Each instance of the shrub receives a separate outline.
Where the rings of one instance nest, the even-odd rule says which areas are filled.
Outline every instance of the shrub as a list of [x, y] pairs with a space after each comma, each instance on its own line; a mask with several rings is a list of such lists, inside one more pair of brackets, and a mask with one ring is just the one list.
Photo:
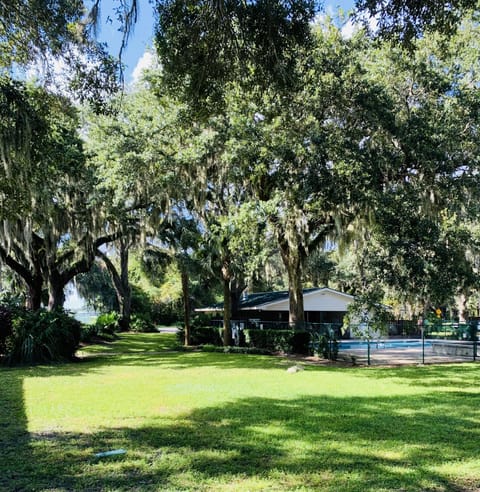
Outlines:
[[[218, 346], [222, 346], [223, 344], [222, 334], [223, 328], [219, 327], [209, 326], [191, 326], [191, 345], [204, 345], [206, 344]], [[177, 339], [182, 345], [184, 342], [184, 336], [185, 338], [184, 327], [177, 332]]]
[[149, 317], [140, 315], [133, 314], [130, 323], [130, 330], [134, 332], [138, 332], [151, 333], [157, 331], [155, 326]]
[[314, 352], [326, 359], [336, 360], [338, 356], [338, 350], [339, 348], [338, 341], [329, 339], [327, 336], [318, 334], [315, 339], [312, 343], [312, 348]]
[[73, 359], [79, 344], [81, 331], [81, 323], [61, 310], [51, 312], [42, 309], [34, 312], [24, 311], [12, 320], [12, 334], [6, 338], [6, 359], [9, 364], [24, 363], [37, 363]]
[[81, 341], [86, 343], [98, 341], [98, 339], [105, 341], [112, 341], [117, 339], [116, 332], [120, 330], [119, 321], [119, 315], [115, 312], [108, 313], [105, 313], [98, 316], [94, 324], [82, 325], [81, 334]]
[[216, 346], [207, 344], [200, 347], [203, 352], [227, 353], [238, 354], [266, 355], [271, 355], [272, 353], [268, 350], [252, 347], [244, 347], [230, 346], [226, 347], [222, 346]]
[[120, 330], [119, 321], [119, 315], [117, 312], [113, 311], [108, 313], [104, 313], [98, 316], [96, 320], [94, 325], [97, 331], [97, 335], [101, 336], [105, 334], [109, 335], [113, 335], [115, 332]]
[[95, 338], [99, 336], [98, 333], [98, 329], [96, 325], [94, 324], [90, 324], [86, 325], [82, 325], [80, 339], [81, 342], [90, 342], [94, 341]]
[[11, 336], [12, 332], [12, 312], [9, 307], [4, 305], [0, 305], [0, 354], [5, 354], [6, 350], [6, 343], [7, 337]]
[[291, 352], [294, 353], [308, 355], [310, 352], [310, 344], [311, 336], [309, 332], [305, 331], [295, 331], [290, 341], [291, 348]]
[[6, 295], [2, 295], [0, 299], [0, 355], [6, 354], [6, 342], [8, 337], [12, 335], [13, 329], [13, 319], [25, 311], [20, 298], [8, 294]]
[[309, 354], [310, 333], [305, 331], [291, 330], [248, 329], [244, 330], [245, 334], [246, 343], [251, 347], [263, 349], [274, 352], [279, 351], [279, 352]]
[[164, 325], [172, 325], [183, 319], [183, 305], [181, 301], [173, 301], [171, 302], [157, 302], [152, 305], [152, 317], [156, 323]]
[[196, 328], [201, 327], [210, 326], [212, 321], [212, 316], [211, 314], [203, 313], [198, 313], [193, 316], [192, 317], [190, 323], [192, 327]]

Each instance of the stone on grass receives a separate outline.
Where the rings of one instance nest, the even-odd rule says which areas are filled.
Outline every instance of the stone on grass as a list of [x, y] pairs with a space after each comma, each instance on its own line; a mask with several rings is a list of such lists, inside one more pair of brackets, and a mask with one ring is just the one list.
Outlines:
[[293, 366], [292, 366], [287, 369], [287, 373], [296, 373], [304, 370], [305, 369], [301, 366], [299, 365], [295, 365]]

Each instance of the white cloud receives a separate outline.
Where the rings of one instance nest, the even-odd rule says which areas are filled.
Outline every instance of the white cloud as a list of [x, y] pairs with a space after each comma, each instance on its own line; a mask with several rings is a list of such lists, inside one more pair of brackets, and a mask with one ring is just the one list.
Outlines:
[[143, 73], [144, 71], [154, 67], [157, 63], [155, 55], [151, 51], [147, 50], [144, 53], [138, 61], [132, 73], [132, 84], [137, 84], [142, 81]]
[[70, 52], [71, 60], [61, 56], [56, 57], [50, 54], [44, 57], [39, 57], [24, 68], [24, 78], [48, 89], [51, 93], [67, 97], [74, 103], [80, 103], [81, 96], [72, 89], [71, 85], [77, 75], [74, 61], [82, 66], [85, 71], [95, 73], [99, 68], [99, 62], [91, 60], [77, 48], [73, 48]]
[[365, 20], [368, 26], [369, 30], [374, 33], [377, 31], [378, 25], [378, 17], [367, 16], [369, 17], [365, 17], [359, 21], [355, 21], [350, 17], [345, 24], [341, 28], [341, 33], [344, 39], [350, 39], [357, 31], [363, 27]]
[[348, 39], [352, 38], [353, 34], [357, 31], [359, 27], [358, 24], [356, 24], [350, 19], [342, 26], [341, 31], [342, 36], [344, 39]]
[[59, 58], [49, 55], [46, 57], [40, 58], [40, 57], [35, 60], [25, 68], [25, 79], [31, 81], [35, 81], [39, 84], [47, 87], [53, 92], [58, 94], [67, 95], [68, 93], [68, 85], [72, 75], [72, 67], [69, 66], [63, 58], [59, 57]]

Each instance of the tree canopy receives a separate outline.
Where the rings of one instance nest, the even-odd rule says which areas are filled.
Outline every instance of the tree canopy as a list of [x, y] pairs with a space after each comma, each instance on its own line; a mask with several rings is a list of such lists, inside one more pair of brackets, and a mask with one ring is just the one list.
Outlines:
[[436, 0], [424, 0], [420, 1], [412, 0], [359, 0], [355, 2], [357, 10], [355, 17], [368, 25], [369, 21], [368, 17], [374, 18], [376, 26], [376, 34], [382, 37], [397, 40], [409, 45], [415, 40], [427, 33], [437, 32], [449, 36], [455, 33], [462, 20], [467, 13], [478, 9], [478, 2], [474, 0], [455, 0], [447, 3]]
[[[302, 288], [306, 283], [336, 278], [340, 284], [366, 292], [373, 283], [394, 291], [404, 300], [416, 304], [451, 303], [455, 296], [474, 293], [478, 279], [478, 156], [479, 96], [476, 3], [459, 0], [440, 10], [437, 2], [357, 1], [357, 19], [378, 22], [374, 38], [361, 28], [349, 38], [329, 20], [315, 19], [317, 2], [158, 0], [156, 37], [160, 68], [151, 71], [144, 84], [113, 100], [105, 89], [118, 74], [116, 63], [94, 39], [94, 27], [102, 2], [49, 2], [24, 0], [16, 4], [0, 2], [0, 111], [0, 259], [26, 283], [32, 307], [39, 307], [43, 288], [49, 291], [51, 308], [62, 304], [65, 283], [92, 265], [95, 256], [102, 258], [115, 279], [119, 305], [129, 303], [128, 261], [130, 248], [146, 242], [175, 259], [182, 279], [184, 306], [189, 305], [189, 275], [196, 256], [210, 263], [223, 287], [227, 326], [241, 290], [259, 278], [269, 258], [281, 258], [288, 282], [292, 323], [303, 322]], [[70, 87], [75, 89], [76, 103], [42, 86], [13, 80], [14, 68], [41, 58], [61, 57], [75, 68]], [[137, 1], [116, 4], [124, 43], [137, 13]], [[107, 102], [116, 110], [98, 115], [83, 109], [83, 120], [75, 105], [91, 98], [97, 111]], [[116, 239], [116, 247], [107, 252], [103, 245]], [[356, 258], [356, 263], [341, 256], [344, 250]]]

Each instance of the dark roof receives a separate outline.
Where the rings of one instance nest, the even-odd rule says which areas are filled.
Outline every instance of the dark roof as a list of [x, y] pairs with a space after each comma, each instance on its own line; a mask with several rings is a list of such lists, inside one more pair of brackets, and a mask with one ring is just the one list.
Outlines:
[[[240, 309], [254, 308], [261, 305], [268, 304], [285, 300], [289, 298], [289, 291], [274, 291], [272, 292], [268, 292], [256, 293], [250, 294], [244, 298], [242, 298], [239, 304]], [[317, 288], [310, 288], [308, 289], [303, 289], [303, 293], [304, 295], [321, 289]], [[222, 305], [223, 308], [223, 302]]]
[[[248, 295], [241, 298], [239, 305], [239, 309], [252, 309], [262, 305], [288, 300], [289, 296], [288, 291], [274, 291], [270, 292], [265, 292], [248, 294]], [[223, 310], [223, 302], [201, 309], [201, 311], [212, 311], [216, 310], [219, 311]], [[318, 290], [322, 290], [322, 288], [309, 288], [302, 291], [304, 295]]]

